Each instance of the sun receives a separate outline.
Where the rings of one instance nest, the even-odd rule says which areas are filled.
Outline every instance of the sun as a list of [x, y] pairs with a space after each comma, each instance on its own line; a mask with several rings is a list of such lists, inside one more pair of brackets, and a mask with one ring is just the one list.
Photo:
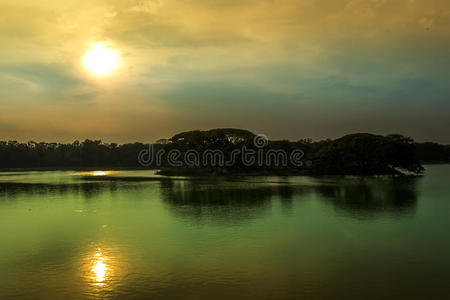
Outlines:
[[88, 52], [84, 56], [83, 62], [85, 67], [90, 71], [97, 75], [104, 75], [109, 73], [116, 69], [119, 63], [118, 58], [117, 52], [113, 49], [106, 47], [101, 44], [94, 44]]

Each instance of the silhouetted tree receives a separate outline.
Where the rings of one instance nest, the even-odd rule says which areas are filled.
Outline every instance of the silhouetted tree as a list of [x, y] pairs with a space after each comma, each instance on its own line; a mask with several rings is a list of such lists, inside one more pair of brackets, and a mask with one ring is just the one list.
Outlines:
[[[245, 148], [258, 151], [284, 150], [288, 155], [298, 148], [305, 152], [304, 161], [312, 161], [312, 167], [288, 165], [283, 169], [283, 173], [294, 174], [300, 172], [312, 172], [316, 174], [342, 174], [363, 175], [396, 174], [407, 172], [417, 174], [421, 173], [423, 169], [419, 162], [450, 162], [450, 147], [433, 143], [414, 143], [412, 139], [401, 135], [391, 135], [385, 136], [362, 133], [353, 134], [334, 140], [313, 141], [309, 139], [302, 139], [297, 142], [292, 142], [285, 140], [269, 141], [267, 146], [263, 148], [257, 148], [254, 144], [255, 134], [246, 130], [226, 128], [206, 131], [190, 131], [177, 134], [161, 143], [154, 145], [154, 151], [165, 150], [162, 159], [162, 166], [152, 165], [148, 167], [159, 167], [168, 168], [167, 155], [173, 149], [179, 150], [183, 156], [188, 150], [195, 150], [200, 153], [210, 149], [221, 150], [226, 161], [230, 160], [233, 150]], [[20, 143], [16, 141], [0, 141], [0, 169], [15, 168], [141, 168], [137, 160], [139, 152], [150, 146], [142, 143], [130, 143], [121, 145], [104, 143], [99, 140], [92, 141], [88, 139], [82, 142], [78, 141], [67, 144], [30, 141], [26, 143]], [[261, 174], [278, 172], [281, 168], [269, 165], [252, 165], [244, 164], [242, 157], [238, 156], [233, 165], [219, 168], [215, 166], [199, 166], [195, 172], [202, 173], [200, 169], [210, 169], [213, 174], [248, 172]]]
[[419, 174], [424, 170], [415, 154], [415, 146], [412, 139], [399, 135], [393, 135], [383, 136], [364, 133], [358, 133], [345, 136], [331, 142], [323, 147], [314, 155], [313, 168], [314, 172], [320, 174], [367, 175], [384, 175], [388, 174], [395, 175], [407, 171], [415, 174]]

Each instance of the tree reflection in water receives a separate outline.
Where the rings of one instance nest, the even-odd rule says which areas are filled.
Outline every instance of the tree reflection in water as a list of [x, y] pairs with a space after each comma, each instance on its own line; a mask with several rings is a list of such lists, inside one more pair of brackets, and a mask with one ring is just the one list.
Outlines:
[[206, 221], [224, 222], [229, 223], [231, 219], [235, 222], [259, 217], [269, 210], [273, 199], [278, 199], [284, 211], [289, 212], [293, 207], [295, 201], [302, 200], [307, 195], [316, 195], [327, 203], [331, 204], [339, 211], [350, 217], [375, 217], [390, 214], [398, 217], [409, 216], [415, 213], [417, 202], [417, 193], [416, 188], [417, 178], [408, 177], [398, 178], [389, 177], [373, 178], [336, 178], [319, 179], [312, 185], [278, 184], [229, 183], [220, 182], [182, 181], [176, 182], [166, 181], [161, 183], [161, 197], [168, 205], [169, 209], [179, 216], [187, 218], [194, 219], [199, 222]]
[[277, 193], [277, 187], [261, 185], [241, 184], [226, 184], [222, 182], [212, 183], [199, 182], [195, 181], [177, 182], [166, 181], [161, 183], [161, 198], [166, 203], [169, 210], [178, 216], [199, 222], [232, 223], [237, 222], [241, 222], [259, 217], [270, 210], [271, 200], [272, 196]]
[[315, 194], [326, 203], [332, 204], [339, 212], [351, 217], [362, 217], [377, 216], [388, 213], [398, 216], [407, 216], [414, 213], [417, 205], [417, 177], [380, 177], [376, 178], [332, 177], [315, 179], [312, 184], [295, 183], [295, 180], [281, 183], [264, 182], [213, 180], [172, 180], [165, 178], [155, 185], [150, 185], [144, 182], [140, 184], [130, 184], [130, 177], [122, 181], [118, 177], [114, 181], [108, 180], [89, 181], [74, 183], [36, 183], [4, 182], [0, 183], [0, 194], [5, 196], [9, 200], [14, 200], [18, 195], [29, 194], [42, 196], [49, 195], [63, 195], [70, 194], [80, 196], [86, 200], [94, 201], [103, 193], [107, 192], [111, 194], [128, 189], [136, 189], [145, 193], [145, 189], [151, 189], [159, 185], [161, 198], [170, 210], [179, 216], [194, 219], [198, 221], [237, 222], [262, 216], [271, 209], [272, 199], [278, 199], [285, 213], [291, 211], [295, 202], [302, 199], [307, 195]]
[[316, 190], [324, 201], [331, 204], [338, 210], [354, 217], [363, 217], [378, 216], [382, 214], [389, 214], [399, 216], [408, 216], [415, 213], [417, 202], [417, 184], [418, 178], [412, 177], [400, 177], [396, 178], [388, 177], [382, 177], [380, 178], [350, 178], [337, 179], [332, 182], [325, 183], [321, 181], [322, 184], [317, 185]]

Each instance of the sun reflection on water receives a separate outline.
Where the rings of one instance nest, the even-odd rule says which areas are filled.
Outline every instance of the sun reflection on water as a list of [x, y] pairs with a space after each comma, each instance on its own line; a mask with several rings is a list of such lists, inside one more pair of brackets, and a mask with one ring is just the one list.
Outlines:
[[92, 176], [104, 176], [108, 174], [108, 172], [102, 171], [94, 171], [90, 174], [92, 174]]
[[96, 282], [103, 283], [105, 280], [107, 269], [105, 262], [104, 264], [104, 259], [99, 252], [95, 255], [98, 256], [98, 260], [95, 263], [92, 270], [95, 274], [95, 278]]
[[90, 245], [82, 257], [82, 262], [80, 266], [81, 276], [83, 280], [83, 287], [84, 293], [90, 297], [87, 298], [103, 298], [113, 293], [117, 288], [120, 283], [120, 275], [123, 271], [123, 268], [118, 250], [107, 245], [101, 244], [103, 245]]
[[90, 278], [93, 281], [95, 285], [101, 286], [104, 284], [108, 277], [111, 270], [107, 263], [108, 259], [101, 251], [99, 248], [91, 260]]
[[113, 175], [119, 174], [122, 172], [120, 171], [102, 170], [97, 170], [93, 171], [90, 171], [76, 172], [71, 175], [80, 176], [90, 176], [99, 177]]

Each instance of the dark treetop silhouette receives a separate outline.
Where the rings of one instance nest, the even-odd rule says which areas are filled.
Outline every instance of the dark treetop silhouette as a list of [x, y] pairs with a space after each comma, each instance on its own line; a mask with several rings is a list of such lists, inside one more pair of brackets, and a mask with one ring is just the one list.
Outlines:
[[[435, 162], [450, 162], [450, 147], [433, 143], [414, 143], [412, 139], [399, 135], [390, 135], [384, 136], [365, 133], [356, 133], [334, 140], [324, 140], [315, 142], [309, 139], [304, 139], [297, 141], [269, 141], [263, 152], [273, 149], [282, 150], [289, 154], [296, 149], [300, 149], [306, 154], [303, 158], [304, 163], [301, 167], [289, 165], [283, 167], [265, 166], [247, 166], [238, 158], [232, 166], [218, 167], [213, 166], [169, 168], [166, 155], [162, 155], [161, 166], [150, 165], [149, 168], [163, 168], [162, 174], [237, 174], [241, 173], [258, 174], [276, 174], [287, 175], [291, 174], [342, 175], [392, 175], [405, 173], [420, 174], [423, 169], [420, 163]], [[103, 143], [99, 141], [86, 140], [82, 142], [76, 141], [70, 144], [35, 142], [0, 141], [0, 169], [25, 169], [112, 168], [142, 168], [137, 159], [139, 152], [148, 148], [149, 144], [131, 143], [120, 145], [113, 143]], [[208, 149], [219, 149], [228, 159], [233, 149], [244, 147], [256, 150], [253, 140], [255, 135], [249, 131], [237, 129], [216, 129], [207, 131], [191, 131], [178, 134], [169, 139], [158, 141], [154, 146], [155, 151], [163, 149], [166, 154], [171, 150], [176, 149], [183, 153], [189, 150], [204, 151]]]

